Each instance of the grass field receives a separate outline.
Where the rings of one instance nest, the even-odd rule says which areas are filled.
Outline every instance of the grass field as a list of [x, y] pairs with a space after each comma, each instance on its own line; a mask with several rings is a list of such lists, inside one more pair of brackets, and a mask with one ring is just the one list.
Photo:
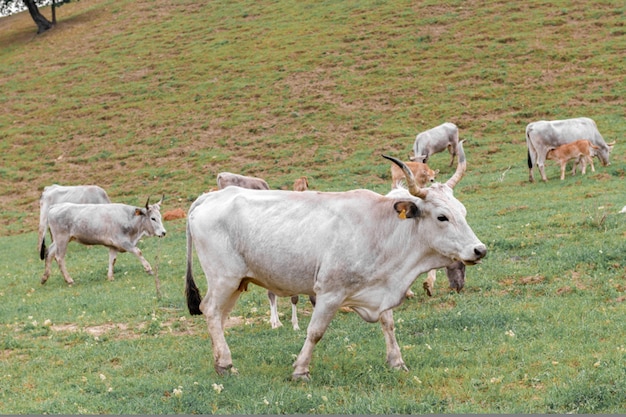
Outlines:
[[[625, 8], [622, 2], [473, 2], [333, 1], [321, 2], [110, 0], [85, 0], [60, 7], [57, 27], [39, 37], [27, 13], [0, 18], [0, 412], [4, 414], [144, 413], [295, 414], [519, 413], [623, 413], [626, 409], [626, 310], [626, 214], [619, 213], [626, 203], [625, 103], [624, 52], [626, 47]], [[71, 244], [66, 263], [77, 285], [67, 287], [56, 266], [46, 286], [38, 284], [44, 269], [36, 250], [39, 194], [48, 184], [99, 184], [115, 202], [142, 205], [148, 196], [166, 195], [162, 209], [187, 208], [198, 195], [214, 186], [218, 171], [231, 171], [265, 178], [272, 188], [291, 188], [294, 179], [306, 174], [312, 189], [340, 191], [363, 187], [385, 194], [390, 186], [389, 166], [381, 152], [407, 159], [417, 133], [446, 121], [457, 123], [465, 143], [469, 169], [454, 193], [468, 209], [468, 222], [490, 251], [482, 264], [468, 268], [466, 286], [460, 294], [450, 292], [440, 271], [433, 298], [422, 293], [420, 276], [412, 289], [418, 294], [395, 310], [397, 335], [409, 372], [388, 370], [380, 326], [365, 323], [354, 314], [338, 313], [314, 353], [311, 383], [288, 381], [292, 363], [306, 336], [290, 329], [288, 299], [278, 300], [284, 327], [271, 330], [266, 292], [256, 286], [239, 298], [227, 336], [239, 376], [222, 378], [213, 371], [211, 346], [203, 319], [188, 315], [183, 297], [185, 258], [184, 219], [166, 223], [167, 238], [145, 238], [139, 246], [158, 272], [162, 295], [157, 298], [154, 280], [131, 254], [119, 255], [113, 283], [106, 280], [107, 249]], [[560, 181], [558, 165], [548, 163], [548, 182], [528, 183], [524, 129], [528, 122], [580, 116], [593, 117], [607, 142], [616, 140], [610, 166]], [[443, 181], [450, 176], [449, 155], [441, 153], [428, 161]], [[301, 297], [300, 326], [306, 329], [312, 308]], [[207, 288], [198, 265], [195, 274], [203, 291]]]

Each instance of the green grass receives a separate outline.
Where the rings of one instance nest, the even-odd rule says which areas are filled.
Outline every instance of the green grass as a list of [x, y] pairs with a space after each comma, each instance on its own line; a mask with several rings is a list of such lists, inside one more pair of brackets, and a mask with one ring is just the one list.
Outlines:
[[[626, 277], [626, 215], [618, 213], [626, 203], [624, 43], [624, 5], [611, 1], [590, 5], [559, 1], [522, 4], [506, 2], [272, 2], [121, 1], [93, 0], [69, 3], [59, 11], [57, 28], [39, 37], [27, 13], [0, 19], [0, 317], [0, 413], [229, 414], [606, 413], [623, 413], [626, 406], [626, 344], [624, 336]], [[421, 276], [412, 289], [418, 294], [395, 310], [397, 337], [410, 372], [389, 371], [384, 360], [384, 342], [379, 325], [367, 324], [353, 314], [338, 313], [313, 355], [311, 383], [288, 381], [306, 332], [290, 329], [288, 299], [278, 300], [284, 328], [271, 330], [266, 291], [255, 286], [242, 295], [232, 315], [237, 323], [226, 334], [239, 376], [222, 378], [213, 371], [211, 346], [203, 319], [188, 315], [183, 294], [185, 263], [184, 220], [166, 223], [167, 238], [142, 240], [139, 248], [158, 271], [162, 296], [157, 298], [154, 281], [131, 254], [119, 254], [113, 283], [106, 280], [107, 249], [70, 244], [66, 264], [77, 284], [68, 288], [55, 264], [47, 285], [38, 284], [44, 268], [35, 251], [39, 196], [45, 185], [91, 183], [103, 186], [115, 202], [142, 205], [148, 196], [166, 195], [163, 210], [185, 208], [201, 193], [215, 186], [217, 172], [228, 171], [264, 177], [273, 188], [291, 188], [294, 179], [306, 174], [312, 189], [339, 191], [362, 187], [386, 194], [390, 181], [389, 165], [380, 153], [407, 158], [417, 133], [446, 121], [457, 123], [464, 139], [469, 169], [454, 193], [467, 206], [469, 223], [490, 252], [482, 264], [469, 268], [463, 293], [448, 293], [445, 277], [440, 271], [432, 299], [421, 293]], [[558, 165], [547, 164], [548, 183], [528, 183], [524, 129], [531, 120], [592, 116], [607, 141], [617, 140], [610, 166], [560, 181]], [[449, 155], [442, 153], [428, 161], [444, 181], [450, 176]], [[300, 327], [307, 326], [312, 306], [301, 297]], [[202, 291], [207, 287], [197, 262], [195, 273]]]

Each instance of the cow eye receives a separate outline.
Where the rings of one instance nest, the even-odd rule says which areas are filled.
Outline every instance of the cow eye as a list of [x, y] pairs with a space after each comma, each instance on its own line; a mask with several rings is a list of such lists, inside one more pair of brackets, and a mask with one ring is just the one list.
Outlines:
[[449, 221], [448, 217], [444, 215], [440, 215], [436, 218], [440, 221], [443, 222]]

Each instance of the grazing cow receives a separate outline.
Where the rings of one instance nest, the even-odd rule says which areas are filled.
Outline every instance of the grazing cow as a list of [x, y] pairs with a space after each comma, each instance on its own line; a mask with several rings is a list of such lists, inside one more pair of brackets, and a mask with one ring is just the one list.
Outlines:
[[564, 181], [565, 175], [565, 171], [567, 162], [573, 159], [577, 160], [573, 163], [572, 175], [575, 175], [577, 163], [582, 163], [582, 174], [586, 174], [586, 166], [587, 162], [590, 163], [592, 172], [595, 172], [593, 161], [594, 149], [600, 149], [587, 140], [577, 140], [577, 141], [561, 145], [556, 148], [549, 150], [546, 156], [547, 160], [554, 160], [559, 163], [561, 171], [560, 179]]
[[70, 186], [63, 186], [55, 184], [44, 188], [39, 201], [40, 213], [38, 244], [37, 250], [42, 260], [44, 255], [42, 251], [42, 245], [46, 235], [48, 222], [47, 217], [49, 208], [53, 205], [64, 202], [68, 202], [82, 204], [107, 204], [111, 202], [105, 190], [98, 186], [92, 185]]
[[250, 189], [265, 190], [270, 190], [269, 186], [266, 181], [260, 178], [231, 173], [229, 172], [220, 172], [217, 176], [218, 189], [223, 189], [229, 186], [238, 186], [244, 188]]
[[[393, 368], [407, 370], [395, 335], [392, 309], [403, 302], [407, 290], [419, 274], [460, 261], [467, 265], [477, 264], [487, 253], [486, 247], [476, 236], [466, 220], [466, 209], [453, 195], [453, 188], [462, 177], [466, 166], [465, 156], [460, 146], [458, 164], [455, 174], [444, 184], [434, 184], [428, 188], [417, 187], [411, 171], [404, 165], [408, 189], [397, 189], [385, 197], [367, 189], [342, 192], [297, 192], [276, 190], [262, 192], [233, 187], [201, 195], [189, 208], [187, 222], [187, 269], [185, 290], [189, 312], [194, 315], [204, 314], [212, 344], [215, 371], [219, 374], [234, 372], [230, 350], [224, 335], [224, 325], [239, 296], [251, 282], [270, 290], [280, 297], [298, 294], [316, 295], [316, 303], [308, 326], [306, 340], [294, 364], [293, 379], [308, 379], [313, 351], [340, 306], [349, 306], [367, 322], [380, 322], [386, 343], [387, 363]], [[206, 295], [202, 298], [193, 278], [192, 255], [194, 245], [208, 284]], [[402, 161], [386, 156], [401, 165]]]
[[[465, 271], [465, 263], [458, 261], [446, 266], [446, 273], [449, 283], [449, 287], [459, 292], [463, 289], [465, 281], [466, 272]], [[427, 278], [423, 283], [423, 287], [428, 296], [432, 296], [432, 292], [434, 288], [434, 283], [436, 279], [436, 269], [429, 271]]]
[[458, 128], [454, 123], [447, 122], [423, 132], [419, 133], [416, 137], [413, 147], [414, 156], [411, 159], [419, 162], [426, 163], [432, 154], [448, 149], [451, 156], [449, 167], [453, 165], [455, 155], [457, 155], [457, 149], [459, 141], [459, 135]]
[[554, 149], [561, 145], [573, 142], [582, 138], [588, 139], [591, 143], [600, 148], [595, 152], [604, 167], [610, 165], [609, 156], [616, 141], [607, 144], [599, 132], [595, 122], [591, 118], [582, 117], [578, 118], [549, 121], [537, 121], [528, 124], [526, 128], [526, 137], [528, 152], [529, 181], [534, 183], [533, 167], [537, 165], [543, 181], [547, 181], [544, 167], [547, 154], [549, 150]]
[[[420, 162], [410, 161], [405, 163], [409, 169], [413, 172], [416, 183], [419, 187], [423, 187], [427, 184], [433, 182], [439, 170], [433, 171], [427, 164]], [[405, 178], [404, 174], [401, 168], [392, 163], [391, 167], [392, 185], [392, 189], [398, 188]]]
[[187, 217], [185, 211], [180, 208], [175, 208], [177, 209], [170, 210], [163, 213], [163, 221], [170, 221], [179, 219]]
[[53, 241], [47, 252], [45, 248], [45, 241], [42, 245], [42, 252], [45, 256], [45, 271], [40, 283], [45, 284], [50, 275], [52, 258], [56, 260], [66, 282], [71, 285], [75, 283], [67, 271], [64, 258], [67, 250], [68, 243], [73, 240], [85, 245], [102, 245], [109, 248], [109, 262], [107, 278], [113, 280], [113, 268], [118, 252], [130, 252], [137, 256], [148, 273], [152, 273], [152, 268], [136, 245], [140, 238], [145, 235], [163, 237], [167, 233], [161, 221], [160, 206], [162, 200], [150, 206], [148, 198], [145, 208], [138, 208], [133, 206], [121, 204], [85, 204], [63, 203], [54, 205], [49, 209], [48, 216], [49, 226]]
[[[280, 321], [278, 313], [276, 295], [268, 289], [268, 296], [270, 304], [270, 323], [273, 328], [277, 328], [282, 326], [282, 322]], [[292, 326], [294, 330], [300, 330], [297, 315], [297, 304], [299, 300], [299, 295], [291, 295], [292, 313]], [[294, 191], [306, 191], [308, 188], [308, 179], [304, 176], [294, 181]], [[309, 298], [312, 305], [315, 306], [315, 296], [310, 295]]]
[[304, 191], [308, 190], [308, 181], [306, 176], [302, 176], [294, 181], [294, 191]]

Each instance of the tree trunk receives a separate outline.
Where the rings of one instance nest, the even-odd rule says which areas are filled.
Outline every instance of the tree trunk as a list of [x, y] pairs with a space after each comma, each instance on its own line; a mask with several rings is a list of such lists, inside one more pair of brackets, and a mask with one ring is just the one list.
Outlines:
[[23, 0], [24, 4], [26, 5], [33, 20], [38, 28], [37, 34], [43, 33], [48, 30], [53, 26], [51, 22], [46, 19], [40, 12], [34, 0]]

